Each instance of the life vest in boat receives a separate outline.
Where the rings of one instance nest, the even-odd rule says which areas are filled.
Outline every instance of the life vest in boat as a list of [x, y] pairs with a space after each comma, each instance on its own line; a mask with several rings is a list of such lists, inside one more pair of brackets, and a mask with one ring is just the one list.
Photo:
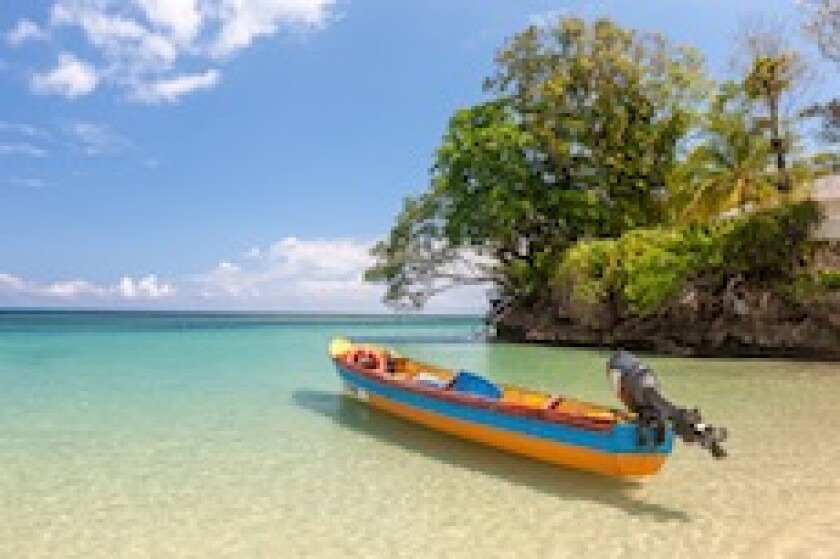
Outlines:
[[348, 361], [354, 366], [367, 371], [376, 372], [382, 372], [383, 370], [384, 361], [379, 352], [365, 348], [360, 348], [353, 351], [350, 355]]

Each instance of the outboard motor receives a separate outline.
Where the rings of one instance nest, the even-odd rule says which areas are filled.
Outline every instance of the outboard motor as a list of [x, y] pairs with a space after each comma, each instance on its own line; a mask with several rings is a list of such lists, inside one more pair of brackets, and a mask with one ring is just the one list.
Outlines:
[[614, 391], [631, 412], [636, 413], [639, 426], [639, 445], [647, 445], [650, 431], [654, 431], [657, 444], [662, 444], [665, 439], [666, 427], [670, 425], [677, 436], [687, 443], [698, 443], [716, 458], [725, 458], [726, 452], [721, 446], [728, 436], [725, 428], [713, 426], [703, 423], [699, 409], [690, 410], [676, 406], [664, 397], [660, 392], [658, 380], [652, 370], [629, 352], [619, 350], [610, 359], [607, 366], [607, 373], [610, 378]]

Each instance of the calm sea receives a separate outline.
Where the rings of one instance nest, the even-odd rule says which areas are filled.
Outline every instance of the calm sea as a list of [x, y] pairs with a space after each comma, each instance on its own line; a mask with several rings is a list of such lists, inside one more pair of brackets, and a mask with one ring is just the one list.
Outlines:
[[484, 344], [474, 338], [481, 322], [473, 318], [0, 312], [0, 558], [241, 557], [837, 557], [840, 551], [840, 365], [751, 360], [697, 360], [650, 357], [668, 394], [686, 405], [699, 405], [709, 420], [729, 427], [731, 458], [718, 463], [697, 448], [679, 446], [661, 475], [641, 484], [622, 482], [532, 462], [428, 431], [344, 400], [324, 347], [332, 335], [385, 339], [409, 356], [488, 373], [495, 379], [570, 394], [614, 405], [603, 374], [605, 351]]

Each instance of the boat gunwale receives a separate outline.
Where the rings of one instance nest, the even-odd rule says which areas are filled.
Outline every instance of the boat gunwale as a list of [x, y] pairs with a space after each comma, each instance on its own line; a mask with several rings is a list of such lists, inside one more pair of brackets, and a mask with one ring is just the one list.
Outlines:
[[596, 418], [550, 409], [537, 408], [514, 403], [499, 401], [494, 401], [479, 397], [419, 385], [408, 380], [397, 379], [381, 371], [374, 371], [355, 366], [339, 357], [334, 357], [333, 361], [338, 365], [372, 380], [386, 385], [390, 385], [409, 392], [474, 408], [484, 409], [501, 413], [506, 415], [524, 417], [529, 419], [572, 427], [595, 432], [607, 433], [611, 432], [615, 426], [621, 422], [618, 417], [608, 418]]

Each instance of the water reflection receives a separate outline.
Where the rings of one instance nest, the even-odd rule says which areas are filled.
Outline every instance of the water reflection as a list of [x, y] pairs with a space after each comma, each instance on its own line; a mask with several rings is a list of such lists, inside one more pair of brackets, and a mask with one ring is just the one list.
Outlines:
[[659, 521], [677, 521], [686, 522], [691, 519], [685, 512], [639, 499], [634, 496], [643, 487], [641, 483], [597, 475], [538, 462], [439, 433], [386, 414], [354, 400], [335, 393], [306, 390], [293, 392], [293, 400], [301, 407], [330, 418], [338, 423], [355, 431], [459, 467], [494, 476], [507, 483], [523, 485], [564, 500], [586, 500], [617, 508], [633, 516], [644, 516]]

